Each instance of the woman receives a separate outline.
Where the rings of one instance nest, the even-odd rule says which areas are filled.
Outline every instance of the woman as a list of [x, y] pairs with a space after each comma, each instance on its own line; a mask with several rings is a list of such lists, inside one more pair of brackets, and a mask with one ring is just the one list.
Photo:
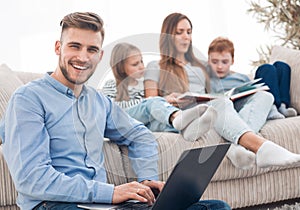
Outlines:
[[[166, 98], [169, 103], [175, 104], [179, 107], [187, 101], [177, 100], [176, 96], [187, 91], [203, 93], [209, 91], [208, 78], [205, 68], [195, 56], [193, 52], [192, 39], [192, 24], [188, 17], [179, 13], [172, 13], [165, 18], [162, 26], [160, 38], [160, 48], [161, 58], [159, 62], [155, 61], [148, 64], [145, 76], [145, 93], [146, 97], [157, 96], [162, 96]], [[242, 119], [233, 107], [233, 103], [228, 99], [224, 98], [213, 100], [209, 102], [217, 111], [217, 117], [215, 125], [215, 130], [223, 137], [227, 140], [242, 146], [247, 149], [243, 152], [250, 160], [241, 163], [250, 164], [244, 168], [252, 167], [251, 160], [255, 160], [257, 166], [263, 168], [273, 166], [285, 166], [289, 164], [293, 164], [300, 161], [300, 155], [292, 153], [284, 148], [256, 134]], [[229, 158], [235, 166], [243, 168], [243, 164], [239, 164], [238, 156]], [[270, 105], [274, 102], [270, 100]], [[268, 113], [264, 113], [266, 118]], [[241, 152], [241, 147], [238, 147]]]

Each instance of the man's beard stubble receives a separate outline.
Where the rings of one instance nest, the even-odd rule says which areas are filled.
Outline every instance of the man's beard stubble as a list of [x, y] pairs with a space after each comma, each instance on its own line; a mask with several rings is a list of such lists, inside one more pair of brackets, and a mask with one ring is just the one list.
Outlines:
[[[83, 84], [93, 75], [94, 71], [90, 73], [84, 81], [73, 80], [69, 75], [67, 70], [65, 66], [64, 66], [62, 61], [61, 60], [59, 65], [62, 73], [66, 80], [71, 83], [75, 85], [81, 85]], [[82, 70], [85, 71], [87, 70]]]

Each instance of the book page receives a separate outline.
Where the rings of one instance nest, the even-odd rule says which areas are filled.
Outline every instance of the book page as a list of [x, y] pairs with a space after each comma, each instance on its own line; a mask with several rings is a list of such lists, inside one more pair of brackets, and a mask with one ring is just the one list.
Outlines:
[[241, 85], [233, 88], [228, 91], [225, 92], [224, 95], [230, 97], [235, 94], [246, 91], [253, 89], [254, 89], [263, 85], [265, 83], [256, 84], [254, 84], [262, 79], [263, 78], [257, 78], [259, 79], [252, 80]]
[[235, 94], [234, 94], [229, 98], [233, 101], [240, 98], [247, 96], [248, 96], [255, 93], [259, 91], [264, 91], [269, 90], [269, 87], [265, 85], [266, 86], [262, 86], [252, 89], [248, 89], [250, 90], [245, 91]]

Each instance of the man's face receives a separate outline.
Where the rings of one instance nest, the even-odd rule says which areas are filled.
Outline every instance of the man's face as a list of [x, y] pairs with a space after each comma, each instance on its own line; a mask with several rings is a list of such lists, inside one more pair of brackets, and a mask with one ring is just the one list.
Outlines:
[[211, 52], [208, 57], [208, 62], [212, 69], [220, 79], [227, 76], [230, 72], [230, 67], [233, 63], [233, 60], [231, 55], [230, 52], [229, 52], [223, 51], [225, 52]]
[[74, 28], [69, 28], [64, 31], [62, 35], [61, 41], [57, 41], [55, 47], [55, 51], [58, 56], [59, 54], [59, 67], [64, 78], [60, 78], [61, 82], [71, 88], [74, 88], [74, 85], [80, 85], [84, 83], [91, 77], [95, 70], [102, 57], [103, 53], [101, 49], [102, 43], [102, 37], [100, 32], [95, 32], [91, 30], [87, 30]]

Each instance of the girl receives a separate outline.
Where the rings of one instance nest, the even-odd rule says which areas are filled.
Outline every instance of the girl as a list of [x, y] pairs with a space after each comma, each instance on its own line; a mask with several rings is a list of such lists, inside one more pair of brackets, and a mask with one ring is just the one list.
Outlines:
[[185, 139], [189, 141], [194, 141], [206, 133], [210, 128], [215, 118], [216, 113], [214, 109], [204, 104], [196, 106], [190, 109], [183, 111], [167, 102], [163, 97], [153, 97], [146, 99], [144, 97], [144, 88], [143, 84], [144, 66], [141, 51], [135, 46], [128, 43], [119, 43], [114, 47], [112, 51], [110, 63], [115, 79], [106, 82], [103, 88], [103, 93], [114, 100], [119, 105], [132, 117], [142, 122], [152, 131], [163, 131], [176, 132], [180, 131]]

